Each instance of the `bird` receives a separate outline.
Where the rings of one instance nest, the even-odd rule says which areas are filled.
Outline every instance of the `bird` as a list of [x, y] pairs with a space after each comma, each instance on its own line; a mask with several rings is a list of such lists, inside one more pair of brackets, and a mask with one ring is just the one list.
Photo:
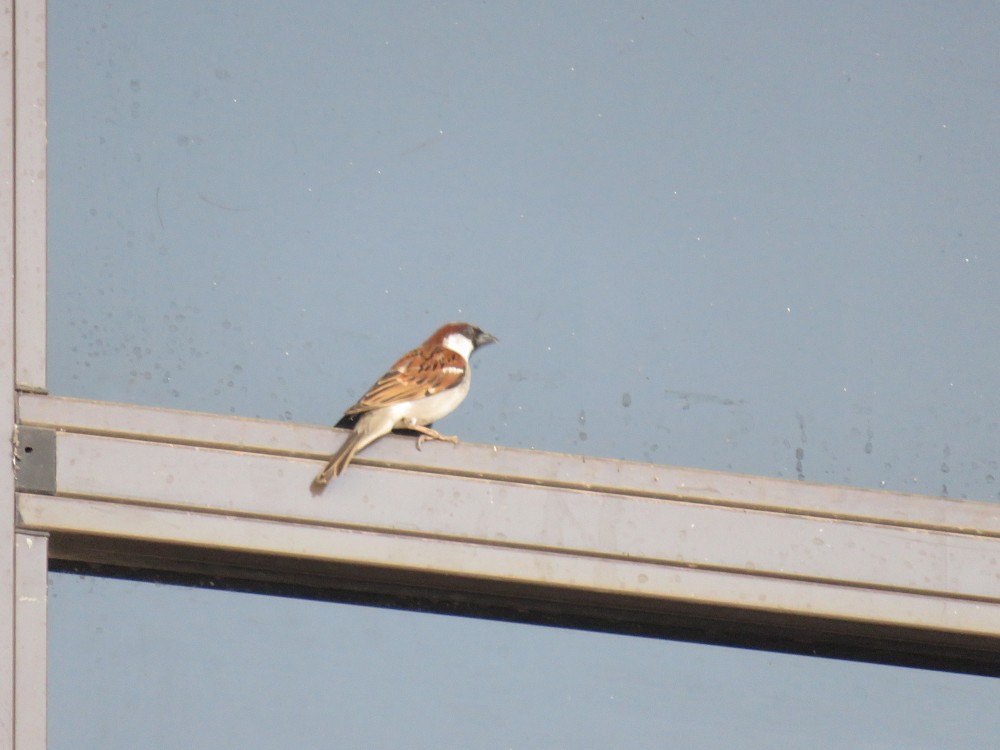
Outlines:
[[497, 338], [474, 325], [464, 322], [453, 322], [441, 326], [422, 344], [401, 357], [354, 405], [347, 409], [337, 426], [353, 429], [313, 482], [313, 490], [322, 490], [331, 480], [342, 473], [358, 452], [379, 438], [394, 430], [418, 433], [417, 449], [427, 440], [439, 440], [458, 444], [458, 436], [445, 436], [431, 428], [432, 423], [449, 414], [458, 407], [468, 394], [471, 376], [469, 359], [473, 351], [483, 346], [498, 342]]

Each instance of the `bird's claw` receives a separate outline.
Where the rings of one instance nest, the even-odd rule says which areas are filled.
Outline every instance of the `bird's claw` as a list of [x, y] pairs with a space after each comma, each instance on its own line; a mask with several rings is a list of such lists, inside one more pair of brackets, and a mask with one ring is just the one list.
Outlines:
[[457, 445], [459, 442], [458, 436], [449, 436], [437, 434], [438, 435], [430, 435], [420, 434], [416, 440], [416, 446], [418, 450], [422, 450], [422, 445], [425, 441], [436, 440], [447, 442]]

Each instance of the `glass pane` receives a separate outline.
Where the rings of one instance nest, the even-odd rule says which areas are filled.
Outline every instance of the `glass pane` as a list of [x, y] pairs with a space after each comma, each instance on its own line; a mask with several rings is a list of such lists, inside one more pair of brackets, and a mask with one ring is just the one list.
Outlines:
[[[446, 320], [470, 319], [502, 339], [478, 356], [472, 396], [443, 426], [466, 440], [980, 499], [996, 499], [1000, 311], [997, 192], [1000, 109], [994, 86], [1000, 12], [991, 6], [879, 8], [729, 3], [367, 4], [49, 0], [50, 388], [57, 394], [330, 425], [394, 359]], [[488, 747], [734, 746], [984, 747], [996, 733], [997, 682], [975, 678], [473, 620], [55, 575], [52, 583], [50, 733], [53, 747], [329, 746]]]
[[389, 364], [446, 320], [470, 318], [503, 341], [480, 355], [470, 401], [444, 423], [467, 440], [979, 499], [998, 498], [1000, 289], [998, 192], [1000, 105], [994, 81], [1000, 10], [991, 5], [850, 8], [828, 5], [546, 3], [542, 7], [460, 3], [361, 4], [52, 0], [50, 18], [51, 389], [58, 394], [331, 424]]
[[50, 746], [52, 750], [219, 747], [248, 750], [284, 747], [528, 748], [559, 747], [602, 750], [612, 747], [771, 750], [777, 747], [842, 748], [993, 749], [1000, 734], [1000, 680], [973, 677], [407, 612], [57, 574], [50, 580]]

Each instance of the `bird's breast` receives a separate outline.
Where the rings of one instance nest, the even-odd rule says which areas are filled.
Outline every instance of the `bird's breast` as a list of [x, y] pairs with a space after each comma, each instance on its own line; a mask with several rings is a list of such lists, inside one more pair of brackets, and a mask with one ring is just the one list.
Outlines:
[[396, 425], [401, 426], [404, 421], [411, 420], [420, 425], [425, 425], [436, 421], [451, 413], [464, 400], [468, 393], [470, 384], [470, 378], [467, 372], [466, 377], [457, 385], [451, 388], [423, 398], [405, 405], [398, 415]]

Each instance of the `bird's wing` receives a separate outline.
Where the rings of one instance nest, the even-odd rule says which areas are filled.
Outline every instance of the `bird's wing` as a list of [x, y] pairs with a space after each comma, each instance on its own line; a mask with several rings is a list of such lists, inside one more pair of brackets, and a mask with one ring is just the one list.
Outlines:
[[459, 385], [465, 376], [468, 364], [462, 356], [453, 350], [439, 346], [416, 348], [405, 355], [371, 387], [359, 401], [345, 412], [345, 417], [429, 396]]

